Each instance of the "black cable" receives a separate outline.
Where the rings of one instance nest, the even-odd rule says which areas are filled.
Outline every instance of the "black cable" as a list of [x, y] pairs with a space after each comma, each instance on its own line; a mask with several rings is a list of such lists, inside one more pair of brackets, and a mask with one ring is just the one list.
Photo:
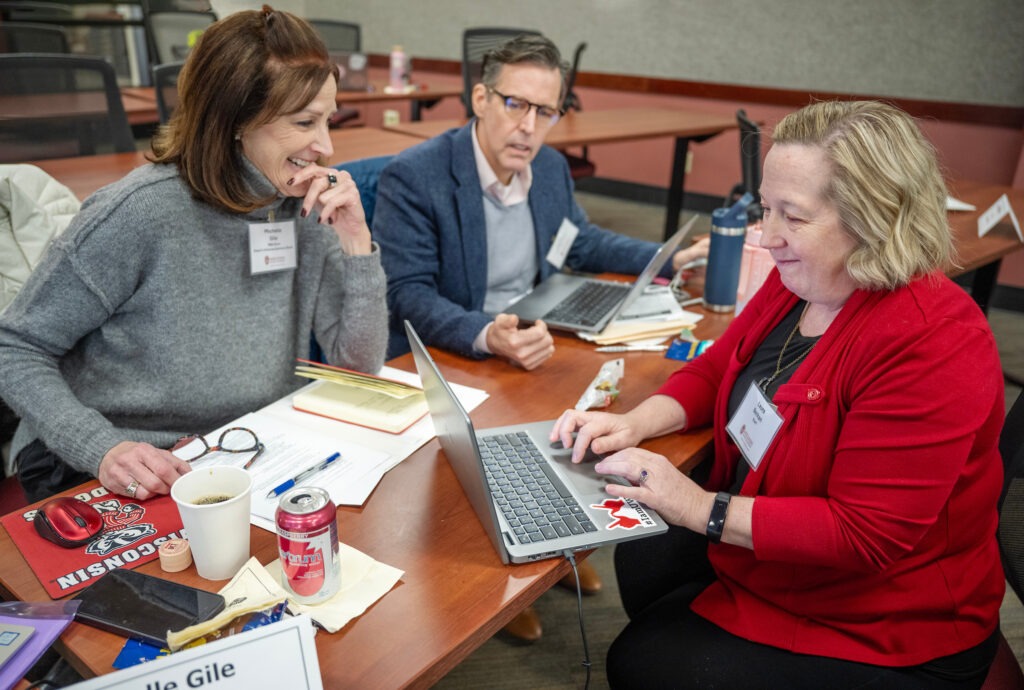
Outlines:
[[578, 618], [584, 654], [584, 658], [582, 664], [586, 671], [586, 675], [584, 689], [588, 689], [591, 677], [591, 663], [587, 638], [584, 624], [582, 598], [582, 591], [576, 561], [573, 553], [567, 550], [563, 554], [570, 564], [572, 568], [576, 583], [576, 587], [578, 610]]
[[58, 688], [62, 687], [50, 680], [45, 679], [41, 679], [26, 687], [25, 690], [47, 690], [50, 688]]

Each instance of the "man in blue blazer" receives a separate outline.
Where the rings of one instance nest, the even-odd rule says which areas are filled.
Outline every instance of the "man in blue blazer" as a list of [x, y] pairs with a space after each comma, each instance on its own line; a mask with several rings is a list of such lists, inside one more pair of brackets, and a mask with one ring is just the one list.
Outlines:
[[[471, 92], [475, 117], [470, 123], [402, 152], [384, 169], [379, 180], [373, 229], [388, 279], [390, 321], [389, 358], [409, 351], [402, 321], [409, 320], [426, 343], [475, 358], [498, 355], [525, 369], [534, 369], [554, 353], [554, 342], [543, 322], [519, 329], [517, 316], [501, 313], [510, 303], [562, 266], [585, 272], [640, 273], [659, 245], [632, 239], [592, 225], [574, 199], [574, 187], [566, 161], [560, 153], [543, 145], [544, 138], [560, 116], [567, 68], [554, 44], [544, 37], [520, 36], [485, 56], [482, 79]], [[680, 250], [671, 263], [677, 268], [702, 250]]]

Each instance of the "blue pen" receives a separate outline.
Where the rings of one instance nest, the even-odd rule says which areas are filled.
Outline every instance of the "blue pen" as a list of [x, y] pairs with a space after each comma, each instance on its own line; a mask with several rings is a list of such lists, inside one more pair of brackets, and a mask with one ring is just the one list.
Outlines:
[[283, 493], [305, 479], [325, 469], [341, 457], [339, 452], [335, 452], [324, 460], [310, 467], [272, 489], [265, 497], [272, 498]]

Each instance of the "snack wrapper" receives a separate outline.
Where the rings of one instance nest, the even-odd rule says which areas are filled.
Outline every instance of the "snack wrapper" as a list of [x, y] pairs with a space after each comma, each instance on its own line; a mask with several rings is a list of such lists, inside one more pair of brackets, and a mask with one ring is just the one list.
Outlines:
[[576, 411], [608, 407], [619, 395], [619, 382], [624, 375], [624, 359], [620, 358], [606, 362], [601, 367], [597, 375], [589, 385], [575, 406]]

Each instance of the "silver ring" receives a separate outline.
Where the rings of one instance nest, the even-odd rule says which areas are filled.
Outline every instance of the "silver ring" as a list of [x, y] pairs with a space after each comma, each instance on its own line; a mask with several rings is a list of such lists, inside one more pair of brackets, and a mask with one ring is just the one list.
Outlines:
[[647, 480], [649, 476], [648, 470], [644, 469], [640, 471], [639, 480], [639, 484], [644, 485]]
[[333, 188], [337, 185], [338, 179], [336, 175], [332, 173], [328, 173], [326, 177], [328, 182], [329, 188]]
[[131, 482], [127, 485], [125, 490], [127, 495], [131, 498], [135, 498], [136, 493], [139, 487], [139, 482], [133, 478], [132, 478]]

